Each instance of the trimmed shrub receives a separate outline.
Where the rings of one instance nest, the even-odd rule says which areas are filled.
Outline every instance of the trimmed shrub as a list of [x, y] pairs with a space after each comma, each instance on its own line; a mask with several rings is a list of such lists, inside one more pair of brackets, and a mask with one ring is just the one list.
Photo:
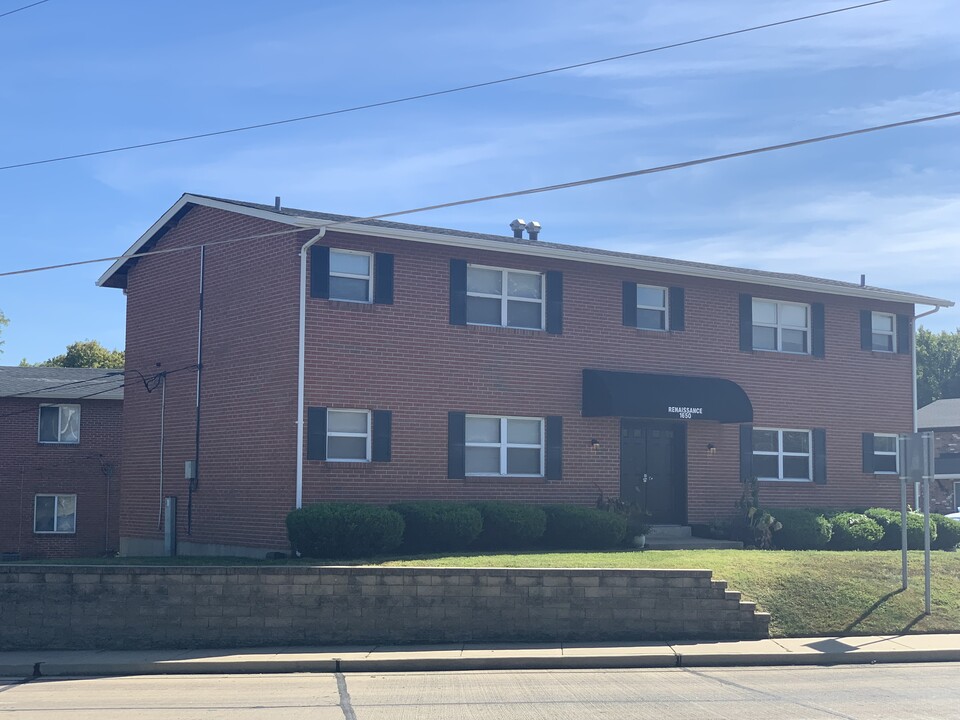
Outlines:
[[[883, 508], [870, 508], [863, 513], [877, 522], [884, 531], [884, 535], [879, 544], [880, 549], [899, 549], [902, 543], [901, 526], [901, 512]], [[909, 549], [922, 549], [924, 545], [924, 522], [922, 514], [914, 512], [907, 512], [907, 537]], [[931, 544], [933, 545], [937, 535], [937, 528], [931, 519]]]
[[404, 530], [404, 519], [397, 513], [385, 507], [356, 503], [329, 502], [312, 504], [287, 514], [286, 525], [293, 552], [305, 557], [340, 559], [363, 557], [388, 553], [396, 550], [400, 545]]
[[869, 550], [875, 548], [884, 535], [884, 531], [876, 521], [862, 514], [849, 512], [845, 512], [834, 515], [830, 520], [833, 530], [830, 548], [842, 550]]
[[412, 501], [395, 504], [389, 507], [403, 517], [405, 524], [402, 547], [407, 552], [439, 552], [465, 549], [473, 543], [480, 534], [483, 526], [482, 516], [476, 508], [463, 503], [443, 501]]
[[931, 514], [931, 523], [936, 523], [937, 535], [936, 544], [933, 540], [933, 529], [931, 526], [931, 546], [940, 550], [951, 550], [957, 548], [960, 543], [960, 521], [950, 518], [948, 518], [941, 514]]
[[533, 547], [542, 537], [546, 527], [546, 516], [543, 510], [537, 506], [495, 501], [485, 501], [472, 504], [482, 515], [482, 530], [475, 543], [476, 547], [484, 549], [517, 549]]
[[626, 532], [627, 520], [624, 515], [576, 505], [551, 505], [542, 507], [546, 517], [546, 527], [542, 542], [546, 547], [556, 549], [602, 549], [611, 548], [622, 542]]
[[798, 550], [815, 550], [827, 548], [833, 534], [833, 529], [831, 524], [820, 511], [807, 509], [774, 509], [769, 512], [780, 522], [782, 527], [774, 532], [773, 539], [774, 544], [781, 549]]

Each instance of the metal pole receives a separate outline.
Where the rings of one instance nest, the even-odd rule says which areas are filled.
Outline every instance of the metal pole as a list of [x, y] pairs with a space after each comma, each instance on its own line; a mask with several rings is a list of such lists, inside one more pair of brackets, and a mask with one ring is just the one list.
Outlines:
[[908, 586], [908, 565], [907, 518], [907, 483], [909, 472], [907, 465], [907, 455], [908, 441], [906, 435], [901, 434], [898, 438], [898, 445], [899, 471], [901, 487], [901, 557], [902, 562], [901, 579], [902, 589], [906, 590]]
[[166, 372], [160, 374], [161, 390], [161, 409], [160, 426], [159, 449], [159, 493], [158, 516], [158, 530], [162, 529], [162, 520], [164, 503], [163, 490], [164, 448], [165, 403], [165, 380]]
[[933, 472], [933, 433], [923, 433], [924, 464], [923, 485], [924, 539], [925, 589], [925, 615], [931, 615], [931, 578], [930, 555], [930, 477]]

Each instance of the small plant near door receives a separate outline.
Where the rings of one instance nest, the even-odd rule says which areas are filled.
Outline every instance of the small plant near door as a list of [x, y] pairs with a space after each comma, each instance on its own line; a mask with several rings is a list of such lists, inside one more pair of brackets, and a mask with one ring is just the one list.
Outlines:
[[650, 531], [651, 526], [648, 522], [650, 513], [638, 503], [626, 501], [619, 497], [607, 498], [600, 489], [596, 504], [597, 509], [616, 513], [623, 516], [626, 521], [626, 532], [625, 537], [628, 543], [639, 549], [645, 547], [646, 541], [646, 536]]
[[773, 534], [783, 527], [771, 513], [761, 508], [759, 498], [759, 481], [755, 477], [745, 481], [741, 496], [735, 506], [739, 512], [734, 516], [731, 526], [731, 539], [740, 540], [747, 547], [751, 546], [761, 549], [771, 549], [773, 545]]

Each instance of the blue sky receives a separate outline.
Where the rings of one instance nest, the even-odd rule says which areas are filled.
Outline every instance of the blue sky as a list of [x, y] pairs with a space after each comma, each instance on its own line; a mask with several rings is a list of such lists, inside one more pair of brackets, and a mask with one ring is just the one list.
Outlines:
[[[440, 98], [206, 140], [0, 172], [0, 270], [120, 254], [185, 191], [263, 202], [339, 213], [365, 215], [645, 167], [935, 113], [960, 110], [960, 8], [948, 0], [894, 0], [888, 4], [565, 73]], [[844, 6], [853, 2], [664, 0], [532, 2], [256, 2], [217, 0], [135, 3], [118, 0], [54, 0], [0, 20], [0, 165], [302, 115], [588, 60]], [[508, 222], [518, 216], [541, 221], [545, 240], [858, 281], [960, 301], [960, 122], [948, 121], [626, 181], [411, 216], [408, 221], [509, 235]], [[124, 300], [121, 291], [93, 286], [106, 264], [0, 279], [0, 307], [9, 319], [0, 364], [44, 360], [77, 339], [97, 339], [111, 347], [124, 346]], [[953, 307], [922, 321], [934, 331], [960, 327], [960, 311]], [[28, 3], [24, 0], [0, 0], [0, 14]]]

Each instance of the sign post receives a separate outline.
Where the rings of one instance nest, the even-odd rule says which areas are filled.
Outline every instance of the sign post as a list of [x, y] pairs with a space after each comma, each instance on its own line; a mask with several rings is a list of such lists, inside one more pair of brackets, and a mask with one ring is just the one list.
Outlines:
[[906, 590], [908, 581], [907, 572], [907, 540], [906, 485], [908, 480], [915, 483], [915, 487], [922, 486], [922, 497], [924, 521], [924, 565], [925, 587], [925, 615], [931, 614], [930, 526], [930, 482], [933, 478], [934, 468], [934, 437], [932, 432], [899, 435], [901, 494], [901, 532], [902, 554], [902, 588]]

